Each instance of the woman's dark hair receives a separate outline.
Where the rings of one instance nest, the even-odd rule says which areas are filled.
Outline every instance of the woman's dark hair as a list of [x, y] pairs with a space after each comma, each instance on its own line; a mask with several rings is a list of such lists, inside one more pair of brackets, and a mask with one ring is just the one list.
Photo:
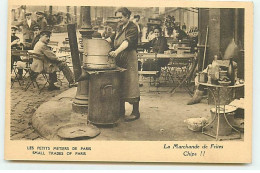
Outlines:
[[131, 13], [132, 12], [125, 7], [121, 7], [123, 8], [119, 8], [115, 13], [115, 15], [119, 12], [121, 12], [123, 16], [127, 17], [129, 20]]
[[159, 30], [160, 33], [162, 33], [162, 31], [161, 27], [157, 26], [156, 25], [153, 29], [154, 32], [156, 28], [158, 30]]

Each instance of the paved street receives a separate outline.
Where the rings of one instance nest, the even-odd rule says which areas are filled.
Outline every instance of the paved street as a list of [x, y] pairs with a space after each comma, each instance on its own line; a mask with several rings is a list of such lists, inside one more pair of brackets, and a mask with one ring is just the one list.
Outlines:
[[[28, 81], [25, 80], [23, 85], [19, 87], [19, 83], [16, 81], [13, 86], [11, 90], [11, 139], [15, 140], [24, 139], [31, 139], [29, 140], [41, 139], [37, 132], [34, 131], [31, 124], [31, 118], [36, 109], [44, 102], [48, 101], [51, 98], [61, 93], [69, 88], [66, 80], [61, 75], [60, 77], [64, 83], [63, 82], [61, 87], [59, 82], [58, 84], [61, 90], [55, 91], [48, 91], [46, 87], [40, 94], [38, 89], [32, 86], [26, 91], [23, 91]], [[63, 42], [68, 35], [67, 33], [53, 33], [50, 41], [58, 41], [59, 47], [63, 46]], [[40, 75], [37, 80], [41, 85], [42, 88], [44, 80]], [[22, 40], [22, 34], [20, 33], [16, 35]], [[78, 33], [76, 34], [79, 36], [81, 35]], [[14, 77], [14, 74], [11, 75]]]
[[[11, 90], [11, 135], [11, 139], [14, 140], [38, 140], [42, 138], [38, 135], [38, 134], [33, 128], [31, 124], [31, 118], [36, 109], [43, 103], [56, 96], [66, 90], [69, 89], [68, 84], [64, 79], [61, 87], [59, 82], [60, 90], [53, 91], [49, 91], [45, 87], [40, 94], [38, 89], [31, 86], [26, 92], [24, 89], [27, 82], [25, 79], [25, 84], [21, 86], [19, 86], [18, 82], [15, 82], [13, 87]], [[38, 80], [41, 88], [43, 85], [43, 78], [38, 77]]]

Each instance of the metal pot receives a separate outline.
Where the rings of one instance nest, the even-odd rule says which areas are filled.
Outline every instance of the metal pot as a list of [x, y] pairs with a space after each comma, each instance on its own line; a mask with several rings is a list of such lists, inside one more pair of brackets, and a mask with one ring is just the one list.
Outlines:
[[[234, 123], [234, 119], [236, 108], [232, 106], [226, 105], [225, 108], [225, 110], [223, 106], [219, 107], [221, 108], [216, 112], [216, 108], [214, 108], [210, 109], [211, 115], [211, 119], [213, 120], [215, 119], [215, 121], [213, 121], [212, 126], [211, 126], [214, 131], [218, 131], [216, 130], [219, 129], [218, 134], [221, 136], [227, 136], [231, 134], [232, 132], [232, 127]], [[217, 115], [219, 112], [219, 119], [218, 121]], [[219, 120], [219, 127], [217, 127], [218, 122]]]
[[102, 39], [88, 39], [86, 40], [85, 41], [85, 45], [86, 47], [84, 51], [83, 64], [84, 68], [91, 70], [98, 70], [111, 69], [115, 69], [116, 67], [115, 61], [113, 57], [108, 56], [108, 52], [109, 53], [111, 49], [110, 45], [106, 40]]
[[203, 72], [199, 72], [198, 75], [198, 81], [201, 83], [206, 83], [207, 81], [207, 73]]

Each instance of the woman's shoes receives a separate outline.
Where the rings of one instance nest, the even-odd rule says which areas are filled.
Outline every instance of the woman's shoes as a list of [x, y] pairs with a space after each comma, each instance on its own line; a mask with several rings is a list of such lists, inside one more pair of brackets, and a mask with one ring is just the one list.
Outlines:
[[125, 116], [125, 119], [123, 119], [127, 122], [133, 121], [139, 119], [140, 117], [140, 113], [138, 112], [139, 113], [134, 113], [132, 112], [129, 116]]

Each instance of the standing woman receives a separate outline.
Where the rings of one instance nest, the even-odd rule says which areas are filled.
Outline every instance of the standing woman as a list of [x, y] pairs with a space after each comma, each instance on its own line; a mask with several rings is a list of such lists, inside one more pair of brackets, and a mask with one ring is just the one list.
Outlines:
[[121, 90], [120, 113], [123, 117], [125, 114], [125, 102], [128, 102], [133, 105], [133, 109], [131, 115], [125, 117], [125, 121], [132, 121], [140, 118], [139, 105], [140, 98], [140, 94], [138, 76], [138, 64], [136, 51], [138, 42], [138, 29], [136, 25], [130, 20], [131, 11], [124, 7], [117, 10], [115, 14], [119, 20], [116, 35], [112, 36], [107, 39], [108, 42], [114, 41], [114, 51], [109, 52], [109, 55], [115, 58], [116, 64], [119, 67], [127, 69], [122, 75], [121, 82]]

